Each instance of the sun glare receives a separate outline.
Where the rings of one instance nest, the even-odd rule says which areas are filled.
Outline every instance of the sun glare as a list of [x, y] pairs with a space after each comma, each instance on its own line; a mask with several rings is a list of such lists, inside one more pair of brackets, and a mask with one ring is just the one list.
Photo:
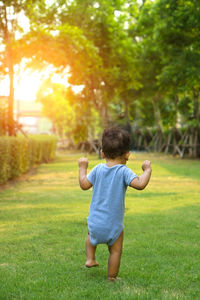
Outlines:
[[[62, 75], [57, 73], [50, 64], [45, 70], [41, 71], [36, 71], [38, 70], [32, 71], [33, 70], [23, 68], [23, 64], [22, 67], [15, 68], [14, 91], [14, 96], [15, 100], [28, 101], [36, 101], [37, 93], [42, 83], [50, 76], [53, 83], [58, 83], [63, 85], [67, 87], [71, 86], [74, 93], [79, 93], [84, 89], [84, 85], [73, 86], [69, 84], [68, 79], [70, 75], [69, 68], [66, 68]], [[7, 76], [2, 80], [0, 80], [0, 96], [9, 96], [9, 77]]]
[[[34, 71], [36, 72], [25, 71], [21, 74], [19, 79], [18, 80], [15, 85], [15, 99], [18, 100], [30, 100], [34, 101], [36, 99], [37, 93], [43, 81], [50, 76], [49, 70], [47, 70], [44, 72]], [[65, 76], [61, 76], [58, 74], [54, 73], [51, 77], [52, 82], [61, 84], [69, 88], [70, 84], [68, 82], [68, 77], [71, 75], [68, 73], [66, 73]], [[82, 85], [78, 85], [80, 86], [72, 86], [71, 85], [72, 89], [74, 93], [79, 93], [83, 90], [84, 86]]]
[[40, 73], [36, 71], [31, 73], [25, 71], [20, 77], [15, 85], [15, 99], [20, 100], [30, 100], [34, 101], [36, 99], [36, 95], [40, 86], [41, 82], [41, 77], [42, 77]]

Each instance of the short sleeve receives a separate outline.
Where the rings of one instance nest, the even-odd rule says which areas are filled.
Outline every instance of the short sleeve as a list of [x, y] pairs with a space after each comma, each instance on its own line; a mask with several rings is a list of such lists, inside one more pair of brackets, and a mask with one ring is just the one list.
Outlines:
[[97, 169], [98, 165], [94, 167], [87, 176], [87, 178], [92, 185], [94, 185], [96, 177]]
[[134, 178], [138, 177], [132, 170], [127, 167], [125, 167], [124, 172], [124, 180], [126, 185], [129, 186], [131, 182]]

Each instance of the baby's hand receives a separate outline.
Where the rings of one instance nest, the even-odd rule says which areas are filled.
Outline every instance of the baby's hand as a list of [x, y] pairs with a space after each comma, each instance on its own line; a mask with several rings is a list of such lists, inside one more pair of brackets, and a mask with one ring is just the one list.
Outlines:
[[83, 168], [87, 169], [88, 167], [88, 159], [86, 158], [80, 158], [78, 161], [79, 168]]
[[151, 162], [149, 160], [145, 160], [142, 165], [143, 172], [144, 171], [148, 169], [151, 169]]

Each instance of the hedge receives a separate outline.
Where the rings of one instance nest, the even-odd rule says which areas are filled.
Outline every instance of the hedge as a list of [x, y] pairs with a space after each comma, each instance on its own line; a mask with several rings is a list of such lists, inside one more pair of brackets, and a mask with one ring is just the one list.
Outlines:
[[0, 184], [4, 183], [8, 180], [16, 177], [28, 171], [32, 167], [36, 164], [45, 162], [46, 163], [54, 159], [55, 155], [55, 150], [57, 141], [56, 137], [52, 136], [41, 135], [41, 136], [17, 137], [10, 137], [6, 136], [0, 137]]

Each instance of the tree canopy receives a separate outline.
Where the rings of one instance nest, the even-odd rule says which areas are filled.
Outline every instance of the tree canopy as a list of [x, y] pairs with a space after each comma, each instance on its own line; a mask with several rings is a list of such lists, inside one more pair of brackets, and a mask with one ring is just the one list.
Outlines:
[[[45, 114], [52, 119], [62, 134], [66, 134], [75, 140], [87, 139], [92, 133], [97, 125], [94, 120], [98, 120], [98, 127], [102, 128], [110, 124], [117, 123], [130, 128], [154, 128], [160, 132], [166, 129], [179, 127], [190, 128], [191, 134], [195, 137], [199, 130], [200, 112], [199, 104], [200, 48], [199, 36], [200, 30], [200, 3], [196, 0], [153, 0], [140, 1], [128, 0], [113, 0], [109, 1], [81, 0], [66, 1], [62, 0], [52, 1], [39, 0], [9, 1], [0, 1], [0, 37], [4, 48], [0, 48], [0, 72], [3, 77], [8, 72], [10, 79], [10, 100], [9, 111], [10, 129], [12, 124], [12, 115], [13, 89], [12, 82], [14, 74], [14, 65], [19, 63], [25, 56], [29, 62], [28, 67], [35, 69], [41, 69], [52, 64], [57, 73], [62, 74], [68, 69], [70, 73], [69, 82], [73, 85], [81, 85], [84, 89], [78, 94], [74, 93], [72, 89], [53, 84], [50, 77], [45, 83], [38, 94], [38, 100], [43, 103]], [[18, 13], [22, 13], [29, 18], [29, 30], [25, 31], [18, 18]], [[16, 38], [16, 31], [21, 33], [20, 38]], [[44, 87], [46, 94], [41, 93]]]

